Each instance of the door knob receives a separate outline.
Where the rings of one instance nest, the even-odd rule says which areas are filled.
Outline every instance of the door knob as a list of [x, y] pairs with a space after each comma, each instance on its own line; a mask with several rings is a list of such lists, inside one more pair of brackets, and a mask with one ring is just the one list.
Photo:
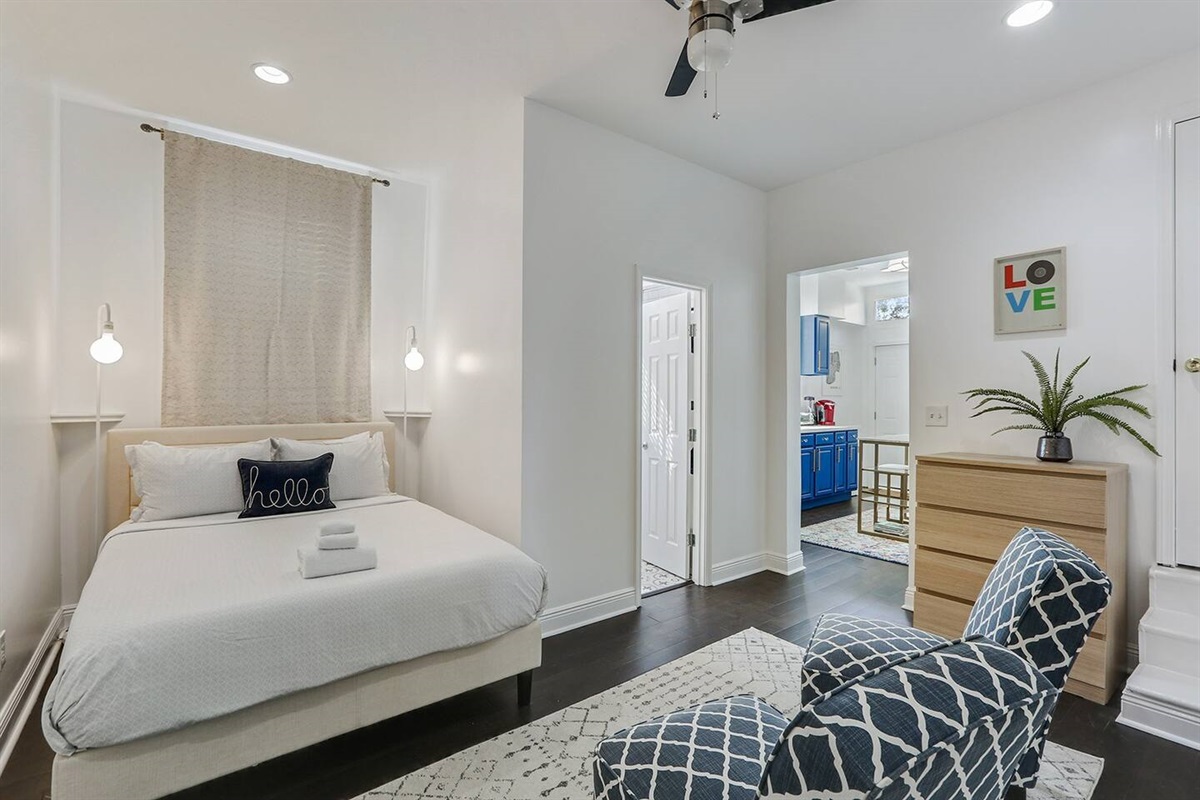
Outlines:
[[1184, 366], [1186, 371], [1193, 373], [1200, 372], [1200, 356], [1194, 356], [1186, 360]]
[[644, 450], [648, 450], [648, 443], [642, 443], [641, 447], [643, 451]]

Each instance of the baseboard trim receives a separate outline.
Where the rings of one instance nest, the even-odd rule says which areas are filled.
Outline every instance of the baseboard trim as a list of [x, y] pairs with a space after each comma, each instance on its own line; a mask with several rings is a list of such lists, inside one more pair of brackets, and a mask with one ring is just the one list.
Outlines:
[[777, 553], [765, 553], [766, 569], [787, 576], [802, 572], [805, 568], [803, 553], [799, 551], [785, 556]]
[[75, 607], [73, 603], [70, 607], [59, 608], [54, 614], [20, 677], [0, 711], [0, 774], [4, 770], [25, 724], [32, 714], [38, 697], [49, 676], [64, 633]]
[[767, 561], [768, 553], [762, 552], [712, 565], [712, 585], [718, 585], [761, 572], [768, 569]]
[[910, 586], [905, 589], [903, 602], [901, 608], [910, 612], [914, 612], [915, 592], [915, 587]]
[[[1131, 677], [1122, 694], [1121, 711], [1117, 719], [1119, 723], [1200, 751], [1200, 709], [1186, 702], [1179, 702], [1151, 689], [1144, 689], [1137, 673]], [[1185, 684], [1193, 679], [1180, 675], [1178, 680]], [[1158, 675], [1166, 675], [1164, 671], [1159, 671]]]
[[545, 610], [539, 617], [542, 627], [542, 634], [544, 638], [607, 619], [637, 609], [636, 591], [632, 587]]

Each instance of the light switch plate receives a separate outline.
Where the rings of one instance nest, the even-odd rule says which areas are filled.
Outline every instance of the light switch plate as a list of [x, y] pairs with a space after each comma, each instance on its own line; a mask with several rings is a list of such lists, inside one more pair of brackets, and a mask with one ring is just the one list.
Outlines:
[[925, 406], [925, 425], [928, 427], [946, 427], [948, 423], [948, 406]]

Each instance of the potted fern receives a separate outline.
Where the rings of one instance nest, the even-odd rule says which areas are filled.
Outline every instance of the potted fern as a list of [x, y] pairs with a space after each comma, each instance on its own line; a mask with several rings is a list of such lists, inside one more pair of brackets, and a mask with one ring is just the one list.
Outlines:
[[1071, 442], [1064, 434], [1064, 426], [1072, 420], [1088, 417], [1099, 421], [1117, 435], [1124, 430], [1152, 453], [1159, 455], [1155, 447], [1129, 423], [1113, 415], [1109, 410], [1127, 409], [1147, 419], [1152, 417], [1146, 406], [1122, 396], [1144, 388], [1145, 384], [1129, 386], [1086, 398], [1082, 394], [1074, 395], [1074, 379], [1089, 361], [1090, 357], [1076, 366], [1059, 383], [1059, 352], [1055, 358], [1052, 380], [1043, 364], [1032, 354], [1022, 351], [1033, 367], [1040, 389], [1040, 398], [1036, 400], [1018, 392], [1006, 389], [978, 388], [964, 392], [968, 401], [977, 400], [972, 418], [995, 412], [1008, 412], [1016, 416], [1030, 418], [1033, 422], [1015, 424], [1002, 427], [993, 434], [1011, 430], [1041, 430], [1043, 434], [1038, 443], [1037, 458], [1044, 461], [1068, 462], [1073, 458]]

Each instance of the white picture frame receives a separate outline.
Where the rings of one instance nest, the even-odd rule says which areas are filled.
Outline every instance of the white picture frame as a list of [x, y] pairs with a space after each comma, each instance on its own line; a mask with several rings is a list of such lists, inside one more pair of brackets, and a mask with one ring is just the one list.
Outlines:
[[1067, 321], [1066, 260], [1066, 247], [1049, 248], [995, 259], [993, 265], [994, 305], [994, 332], [998, 335], [1065, 329]]

